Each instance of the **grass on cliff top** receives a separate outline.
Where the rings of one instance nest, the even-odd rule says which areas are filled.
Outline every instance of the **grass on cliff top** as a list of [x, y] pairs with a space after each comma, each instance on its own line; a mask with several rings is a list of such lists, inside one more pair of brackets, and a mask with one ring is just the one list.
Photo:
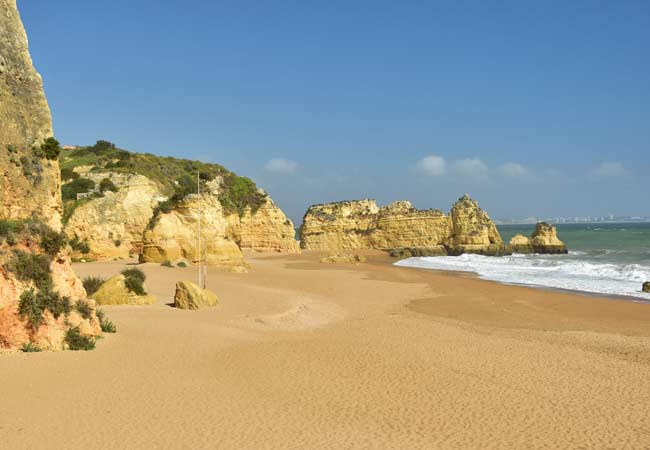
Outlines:
[[61, 170], [65, 178], [74, 180], [73, 169], [80, 166], [92, 166], [92, 171], [99, 172], [108, 171], [118, 173], [131, 173], [145, 176], [158, 184], [164, 194], [171, 198], [161, 206], [160, 212], [170, 212], [188, 194], [196, 193], [196, 175], [199, 171], [202, 184], [219, 176], [223, 177], [225, 190], [219, 199], [226, 212], [242, 214], [249, 206], [254, 213], [266, 200], [266, 196], [258, 192], [258, 188], [253, 181], [245, 177], [241, 177], [217, 164], [155, 155], [147, 153], [135, 153], [120, 149], [108, 141], [98, 141], [95, 145], [62, 151], [60, 162]]

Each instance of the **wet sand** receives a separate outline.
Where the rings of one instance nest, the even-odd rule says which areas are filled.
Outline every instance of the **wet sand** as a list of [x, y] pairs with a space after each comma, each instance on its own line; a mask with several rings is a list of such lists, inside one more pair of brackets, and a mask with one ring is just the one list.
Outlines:
[[[102, 308], [119, 329], [117, 334], [104, 337], [93, 352], [24, 353], [0, 354], [0, 449], [239, 449], [587, 449], [650, 449], [650, 305], [498, 284], [464, 276], [394, 266], [383, 256], [371, 255], [368, 263], [355, 266], [318, 263], [318, 254], [289, 255], [248, 254], [252, 269], [247, 275], [209, 271], [208, 286], [220, 296], [220, 306], [211, 310], [181, 311], [169, 308], [176, 280], [195, 279], [196, 270], [144, 265], [148, 290], [159, 297], [155, 306]], [[106, 277], [123, 269], [125, 262], [75, 264], [80, 276], [99, 274]]]

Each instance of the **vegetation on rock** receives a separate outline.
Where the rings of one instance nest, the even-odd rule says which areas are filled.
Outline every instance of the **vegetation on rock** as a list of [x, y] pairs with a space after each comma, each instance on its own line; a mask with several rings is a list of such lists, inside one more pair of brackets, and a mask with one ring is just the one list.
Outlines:
[[83, 279], [83, 285], [89, 297], [96, 292], [103, 283], [104, 283], [105, 279], [97, 276], [90, 276]]
[[79, 327], [74, 327], [67, 330], [65, 337], [65, 341], [67, 344], [70, 350], [76, 351], [81, 350], [86, 351], [91, 350], [95, 348], [95, 338], [81, 334]]
[[127, 289], [131, 292], [139, 296], [147, 295], [146, 291], [144, 288], [144, 283], [146, 276], [143, 271], [137, 268], [132, 268], [130, 269], [124, 269], [121, 273], [125, 278], [124, 282]]

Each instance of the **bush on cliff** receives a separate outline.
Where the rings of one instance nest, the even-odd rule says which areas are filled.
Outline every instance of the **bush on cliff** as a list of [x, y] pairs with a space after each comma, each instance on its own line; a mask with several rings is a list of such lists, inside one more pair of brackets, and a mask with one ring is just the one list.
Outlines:
[[[71, 310], [70, 298], [66, 297], [61, 297], [58, 293], [53, 292], [46, 288], [41, 290], [37, 293], [32, 289], [24, 291], [21, 295], [19, 301], [19, 315], [26, 320], [33, 330], [37, 330], [44, 321], [44, 312], [49, 311], [56, 320], [62, 315], [67, 316]], [[87, 318], [92, 314], [92, 310]]]
[[118, 190], [117, 186], [108, 178], [105, 178], [100, 181], [99, 188], [100, 192], [104, 193], [108, 191], [113, 192], [117, 192]]
[[65, 337], [65, 341], [68, 345], [69, 349], [75, 351], [82, 350], [86, 351], [91, 350], [95, 348], [95, 339], [89, 336], [85, 336], [81, 334], [79, 327], [75, 327], [67, 330]]
[[248, 206], [254, 214], [266, 200], [266, 195], [259, 191], [254, 182], [249, 178], [237, 176], [233, 174], [234, 176], [224, 177], [224, 187], [223, 191], [220, 195], [219, 199], [225, 211], [229, 213], [238, 213], [241, 217], [243, 214]]
[[61, 189], [63, 201], [77, 200], [77, 194], [83, 193], [87, 193], [91, 191], [95, 188], [95, 182], [89, 179], [85, 178], [77, 178], [70, 182], [63, 185]]
[[15, 274], [18, 279], [22, 281], [31, 281], [40, 289], [45, 289], [50, 287], [52, 283], [50, 268], [51, 260], [48, 255], [41, 255], [19, 251], [15, 251], [14, 256], [5, 267], [10, 271]]

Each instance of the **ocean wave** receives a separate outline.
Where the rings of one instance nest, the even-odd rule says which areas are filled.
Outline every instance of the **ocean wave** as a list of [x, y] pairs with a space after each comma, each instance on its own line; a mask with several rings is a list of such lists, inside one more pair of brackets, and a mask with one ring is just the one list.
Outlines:
[[411, 258], [397, 262], [397, 266], [414, 267], [450, 271], [475, 272], [482, 278], [505, 283], [518, 284], [574, 290], [603, 294], [631, 296], [650, 299], [650, 294], [641, 293], [642, 282], [650, 281], [650, 266], [635, 264], [602, 263], [571, 258], [578, 255], [573, 254], [561, 257], [552, 257], [540, 255], [515, 255], [503, 257], [493, 257], [477, 255], [463, 255], [455, 257], [433, 257]]

